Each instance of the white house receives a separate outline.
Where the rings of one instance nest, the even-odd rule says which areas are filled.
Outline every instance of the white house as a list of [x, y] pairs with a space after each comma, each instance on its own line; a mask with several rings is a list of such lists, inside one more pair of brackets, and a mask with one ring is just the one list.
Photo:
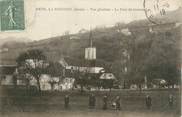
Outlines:
[[103, 73], [100, 77], [100, 79], [111, 80], [112, 78], [112, 80], [116, 79], [116, 78], [113, 73]]

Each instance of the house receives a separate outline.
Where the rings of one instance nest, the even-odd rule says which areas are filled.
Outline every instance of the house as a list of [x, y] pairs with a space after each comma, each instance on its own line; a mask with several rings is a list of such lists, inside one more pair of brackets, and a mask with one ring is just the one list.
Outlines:
[[70, 40], [79, 40], [81, 38], [78, 36], [72, 35], [74, 36], [70, 36]]
[[16, 70], [17, 66], [15, 61], [11, 60], [0, 60], [0, 84], [3, 85], [13, 85], [14, 83], [13, 76], [16, 72]]
[[13, 85], [13, 74], [15, 73], [16, 67], [15, 65], [0, 65], [0, 71], [1, 85]]
[[79, 32], [81, 34], [88, 32], [86, 29], [80, 29]]
[[33, 78], [28, 74], [26, 74], [26, 76], [23, 75], [18, 73], [17, 64], [15, 61], [16, 60], [1, 60], [0, 63], [0, 85], [16, 85], [14, 84], [19, 85], [26, 85], [27, 81], [26, 83], [27, 79], [26, 81], [25, 77], [28, 77], [32, 80], [30, 80], [30, 85], [32, 86], [36, 86], [37, 84], [36, 85], [36, 80]]
[[116, 78], [113, 73], [103, 73], [100, 77], [100, 79], [105, 80], [115, 80]]
[[131, 33], [129, 29], [127, 28], [125, 28], [120, 31], [120, 32], [127, 36], [131, 35]]
[[71, 66], [66, 66], [66, 70], [70, 70], [82, 72], [92, 73], [96, 73], [96, 74], [101, 72], [105, 69], [102, 67], [85, 67]]
[[67, 77], [73, 77], [73, 74], [76, 72], [84, 73], [91, 74], [96, 74], [94, 75], [98, 74], [106, 72], [105, 71], [103, 67], [86, 67], [72, 66], [66, 66], [65, 71], [67, 72], [65, 73]]
[[44, 75], [41, 75], [40, 80], [40, 84], [41, 90], [51, 90], [51, 86], [49, 82], [50, 82], [50, 76], [46, 74], [42, 74]]
[[40, 86], [42, 91], [49, 91], [51, 90], [56, 91], [69, 90], [73, 88], [73, 86], [75, 79], [67, 77], [63, 79], [62, 78], [61, 82], [59, 77], [51, 77], [50, 75], [46, 74], [42, 74], [40, 78]]
[[164, 87], [162, 88], [166, 87], [167, 83], [167, 81], [163, 79], [153, 79], [152, 82], [152, 88], [161, 88]]
[[75, 79], [71, 78], [67, 78], [63, 79], [64, 80], [60, 83], [59, 88], [60, 86], [60, 90], [69, 90], [73, 88], [74, 86]]

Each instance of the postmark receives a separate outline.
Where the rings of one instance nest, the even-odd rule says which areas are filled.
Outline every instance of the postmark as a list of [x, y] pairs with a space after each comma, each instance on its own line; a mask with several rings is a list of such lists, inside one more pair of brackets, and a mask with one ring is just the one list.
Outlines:
[[168, 0], [144, 0], [143, 3], [143, 5], [145, 13], [146, 16], [149, 21], [154, 24], [160, 24], [162, 23], [162, 19], [161, 21], [162, 17], [164, 17], [167, 13], [168, 9], [170, 8], [170, 4], [169, 4]]
[[25, 28], [24, 7], [24, 1], [22, 0], [0, 0], [0, 22], [1, 20], [0, 27], [1, 31], [18, 30], [24, 30]]

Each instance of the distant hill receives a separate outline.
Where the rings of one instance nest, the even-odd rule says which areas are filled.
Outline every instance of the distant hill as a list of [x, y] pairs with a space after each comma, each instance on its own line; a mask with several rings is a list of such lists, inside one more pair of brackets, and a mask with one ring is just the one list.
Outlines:
[[[93, 45], [97, 48], [97, 55], [96, 66], [100, 66], [110, 70], [111, 68], [118, 78], [123, 68], [123, 67], [127, 65], [131, 67], [130, 69], [135, 69], [139, 73], [155, 65], [162, 64], [178, 64], [181, 58], [179, 57], [181, 50], [179, 43], [180, 41], [180, 32], [181, 25], [178, 27], [168, 27], [169, 29], [162, 32], [153, 33], [149, 31], [150, 25], [152, 23], [147, 20], [138, 20], [140, 21], [135, 21], [128, 23], [130, 24], [123, 24], [118, 27], [119, 26], [108, 27], [110, 28], [102, 27], [92, 30]], [[49, 38], [44, 40], [27, 42], [27, 41], [20, 42], [18, 41], [13, 41], [4, 43], [8, 49], [9, 48], [8, 52], [1, 52], [0, 55], [2, 61], [7, 59], [11, 60], [15, 60], [19, 54], [29, 49], [39, 49], [43, 51], [47, 57], [49, 61], [59, 61], [62, 57], [71, 65], [85, 66], [84, 53], [84, 49], [89, 46], [89, 36], [90, 32], [86, 31], [84, 33], [80, 33], [72, 35], [67, 35]], [[120, 26], [123, 27], [125, 25], [123, 28], [133, 30], [130, 35], [125, 35], [124, 33], [118, 32], [118, 29], [121, 29]], [[128, 55], [129, 62], [126, 62], [126, 55], [123, 53], [127, 50]], [[173, 21], [174, 17], [167, 21], [172, 22], [178, 22], [178, 20]], [[176, 15], [182, 9], [180, 9], [174, 12]], [[71, 36], [79, 37], [75, 39], [70, 39]], [[166, 16], [166, 18], [171, 16], [174, 13], [169, 13], [170, 16]], [[137, 77], [141, 76], [141, 74], [137, 75], [132, 75]]]
[[[166, 12], [166, 15], [161, 16], [160, 14], [156, 15], [155, 18], [156, 19], [160, 21], [162, 23], [167, 23], [178, 22], [182, 22], [182, 18], [181, 16], [182, 12], [182, 8], [181, 7], [176, 10], [172, 11], [170, 11]], [[149, 20], [145, 19], [143, 20], [139, 20], [133, 21], [128, 24], [128, 27], [138, 27], [152, 25], [152, 24]]]
[[0, 39], [0, 48], [6, 47], [10, 47], [15, 45], [23, 43], [21, 44], [23, 44], [31, 42], [33, 40], [26, 38], [21, 38], [7, 37], [9, 38]]

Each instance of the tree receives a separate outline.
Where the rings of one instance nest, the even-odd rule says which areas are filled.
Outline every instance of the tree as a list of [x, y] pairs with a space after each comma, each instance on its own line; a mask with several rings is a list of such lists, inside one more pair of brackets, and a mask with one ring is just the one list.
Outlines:
[[58, 83], [58, 82], [57, 82], [52, 78], [55, 77], [59, 77], [59, 81], [59, 83], [62, 77], [63, 79], [63, 69], [64, 69], [62, 65], [60, 63], [56, 62], [49, 62], [49, 64], [46, 69], [46, 73], [50, 75], [52, 79], [51, 80], [49, 83], [50, 83], [52, 91], [53, 89], [55, 84]]
[[121, 22], [117, 22], [119, 23], [116, 23], [114, 27], [116, 27], [114, 28], [120, 32], [123, 28], [126, 28], [126, 24]]
[[16, 70], [13, 74], [13, 84], [16, 89], [17, 84], [17, 80], [18, 74]]
[[[178, 83], [179, 78], [180, 76], [176, 66], [181, 63], [180, 62], [180, 46], [179, 44], [180, 40], [178, 32], [179, 34], [179, 29], [172, 30], [164, 32], [152, 33], [147, 33], [147, 30], [141, 30], [133, 29], [132, 34], [128, 39], [124, 39], [124, 37], [121, 38], [122, 46], [125, 50], [126, 48], [128, 55], [129, 53], [129, 58], [126, 62], [126, 65], [128, 69], [127, 71], [126, 78], [128, 82], [128, 84], [136, 84], [140, 85], [145, 82], [144, 81], [144, 77], [147, 76], [149, 82], [153, 80], [154, 79], [161, 78], [166, 80], [170, 85]], [[125, 66], [125, 64], [121, 64], [121, 66]], [[121, 58], [122, 61], [124, 61], [124, 58]], [[120, 68], [118, 66], [117, 68], [115, 64], [116, 69]]]
[[161, 63], [163, 64], [156, 65], [148, 66], [148, 68], [146, 72], [146, 73], [148, 76], [151, 82], [154, 79], [161, 78], [167, 81], [169, 87], [170, 85], [173, 86], [175, 85], [173, 84], [178, 84], [180, 80], [180, 70], [178, 70], [176, 66], [174, 64], [168, 63]]
[[19, 67], [23, 67], [24, 71], [24, 73], [27, 73], [31, 75], [36, 79], [38, 88], [38, 91], [41, 92], [40, 82], [40, 78], [43, 73], [44, 73], [46, 65], [46, 57], [41, 50], [35, 49], [31, 49], [33, 50], [28, 50], [27, 52], [21, 53], [18, 57], [16, 61], [17, 61]]
[[83, 88], [86, 84], [86, 77], [87, 79], [86, 73], [81, 72], [80, 73], [78, 69], [75, 73], [75, 76], [76, 84], [79, 84], [81, 89], [81, 94], [84, 90]]

